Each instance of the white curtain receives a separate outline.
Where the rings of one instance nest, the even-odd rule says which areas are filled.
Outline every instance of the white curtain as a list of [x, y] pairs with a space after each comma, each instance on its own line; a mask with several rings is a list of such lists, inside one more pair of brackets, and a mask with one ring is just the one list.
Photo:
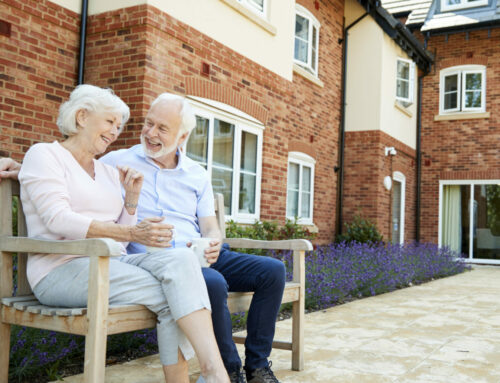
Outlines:
[[443, 206], [442, 235], [442, 241], [443, 245], [447, 246], [451, 249], [460, 253], [462, 250], [462, 236], [461, 213], [461, 194], [460, 185], [445, 185], [443, 188]]

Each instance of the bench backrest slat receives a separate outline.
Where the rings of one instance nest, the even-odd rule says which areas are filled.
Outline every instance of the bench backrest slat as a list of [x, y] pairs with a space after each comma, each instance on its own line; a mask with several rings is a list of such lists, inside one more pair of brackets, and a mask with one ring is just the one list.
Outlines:
[[[17, 198], [17, 236], [27, 236], [27, 231], [26, 222], [20, 198], [20, 186], [18, 181], [7, 179], [0, 182], [0, 219], [1, 225], [0, 230], [0, 234], [9, 236], [13, 235], [12, 229], [13, 219], [12, 209], [14, 198]], [[32, 291], [27, 280], [26, 269], [27, 257], [27, 253], [18, 253], [17, 264], [17, 291], [16, 295], [28, 295], [32, 294]]]

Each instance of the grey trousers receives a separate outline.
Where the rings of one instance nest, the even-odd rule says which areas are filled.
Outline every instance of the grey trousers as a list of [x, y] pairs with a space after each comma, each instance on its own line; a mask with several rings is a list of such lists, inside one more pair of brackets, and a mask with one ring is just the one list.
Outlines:
[[[157, 331], [160, 360], [163, 365], [177, 364], [179, 347], [186, 359], [190, 359], [194, 354], [193, 348], [177, 325], [177, 320], [195, 311], [202, 309], [211, 309], [206, 286], [197, 257], [190, 248], [175, 248], [153, 253], [128, 255], [110, 259], [109, 278], [110, 283], [109, 296], [109, 305], [141, 304], [158, 315]], [[87, 306], [89, 264], [89, 258], [81, 257], [72, 260], [54, 269], [33, 288], [34, 294], [42, 304], [60, 307], [83, 307]]]

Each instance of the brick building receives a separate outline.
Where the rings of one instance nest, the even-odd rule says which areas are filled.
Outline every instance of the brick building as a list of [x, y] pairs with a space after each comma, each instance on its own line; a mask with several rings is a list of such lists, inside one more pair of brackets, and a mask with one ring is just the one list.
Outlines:
[[[498, 160], [498, 129], [494, 115], [495, 71], [487, 70], [486, 111], [490, 116], [472, 120], [438, 120], [440, 69], [464, 63], [494, 67], [497, 54], [491, 43], [500, 36], [495, 28], [467, 34], [468, 52], [461, 51], [466, 32], [428, 37], [412, 24], [412, 9], [399, 12], [404, 1], [393, 1], [396, 8], [386, 7], [398, 17], [409, 18], [405, 27], [372, 1], [312, 0], [282, 1], [266, 0], [204, 0], [166, 1], [138, 0], [107, 2], [89, 0], [84, 65], [84, 82], [111, 87], [131, 108], [133, 116], [114, 147], [126, 147], [137, 143], [145, 112], [156, 95], [167, 90], [187, 97], [196, 110], [198, 123], [185, 148], [187, 153], [210, 171], [214, 190], [224, 194], [228, 217], [244, 224], [258, 219], [284, 221], [285, 217], [299, 216], [299, 222], [318, 232], [318, 243], [328, 243], [343, 223], [359, 212], [375, 222], [386, 239], [405, 241], [417, 238], [433, 242], [439, 241], [439, 195], [444, 179], [499, 179], [495, 164]], [[60, 139], [55, 123], [58, 107], [77, 83], [81, 18], [81, 0], [1, 0], [0, 5], [0, 155], [22, 160], [23, 154], [35, 142]], [[436, 56], [436, 67], [422, 79], [422, 126], [421, 199], [418, 207], [418, 88], [418, 73], [424, 73], [425, 42]], [[348, 58], [363, 48], [363, 40], [372, 36], [361, 30], [367, 26], [377, 35], [382, 61]], [[355, 78], [368, 73], [364, 78], [377, 79], [381, 93], [354, 107], [368, 92], [348, 93], [357, 89]], [[344, 28], [354, 21], [354, 14], [369, 11], [367, 18], [349, 32], [359, 42], [343, 53], [345, 43]], [[356, 118], [372, 111], [377, 117], [377, 124], [365, 124]], [[411, 29], [419, 36], [420, 44], [407, 39]], [[343, 87], [343, 58], [347, 57], [346, 83]], [[388, 192], [383, 183], [388, 176], [394, 187]], [[415, 12], [422, 15], [427, 3], [423, 2]], [[344, 142], [340, 127], [345, 119]]]
[[424, 0], [419, 2], [401, 1], [388, 1], [383, 4], [394, 16], [401, 18], [435, 56], [433, 71], [423, 78], [422, 113], [422, 161], [421, 240], [446, 245], [467, 255], [476, 262], [497, 263], [500, 258], [500, 127], [499, 103], [500, 75], [498, 69], [500, 62], [500, 19], [497, 2], [484, 0], [478, 1]]

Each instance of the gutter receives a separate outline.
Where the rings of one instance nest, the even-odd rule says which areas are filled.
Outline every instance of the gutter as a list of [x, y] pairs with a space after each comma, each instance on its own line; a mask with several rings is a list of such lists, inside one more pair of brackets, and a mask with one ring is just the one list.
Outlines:
[[338, 171], [337, 196], [337, 206], [336, 229], [337, 235], [342, 235], [343, 219], [343, 214], [342, 210], [343, 204], [344, 165], [345, 137], [345, 118], [346, 96], [346, 82], [348, 42], [348, 31], [367, 16], [369, 13], [367, 11], [343, 30], [343, 39], [338, 42], [343, 43], [342, 60], [342, 77], [341, 100], [341, 106], [340, 110], [341, 118], [339, 130], [339, 134], [340, 138], [339, 143], [340, 148], [339, 157], [339, 165], [334, 168], [337, 173]]
[[86, 34], [87, 23], [88, 7], [88, 0], [82, 0], [81, 24], [80, 27], [80, 43], [78, 65], [78, 79], [77, 85], [84, 84], [84, 76], [85, 56]]

